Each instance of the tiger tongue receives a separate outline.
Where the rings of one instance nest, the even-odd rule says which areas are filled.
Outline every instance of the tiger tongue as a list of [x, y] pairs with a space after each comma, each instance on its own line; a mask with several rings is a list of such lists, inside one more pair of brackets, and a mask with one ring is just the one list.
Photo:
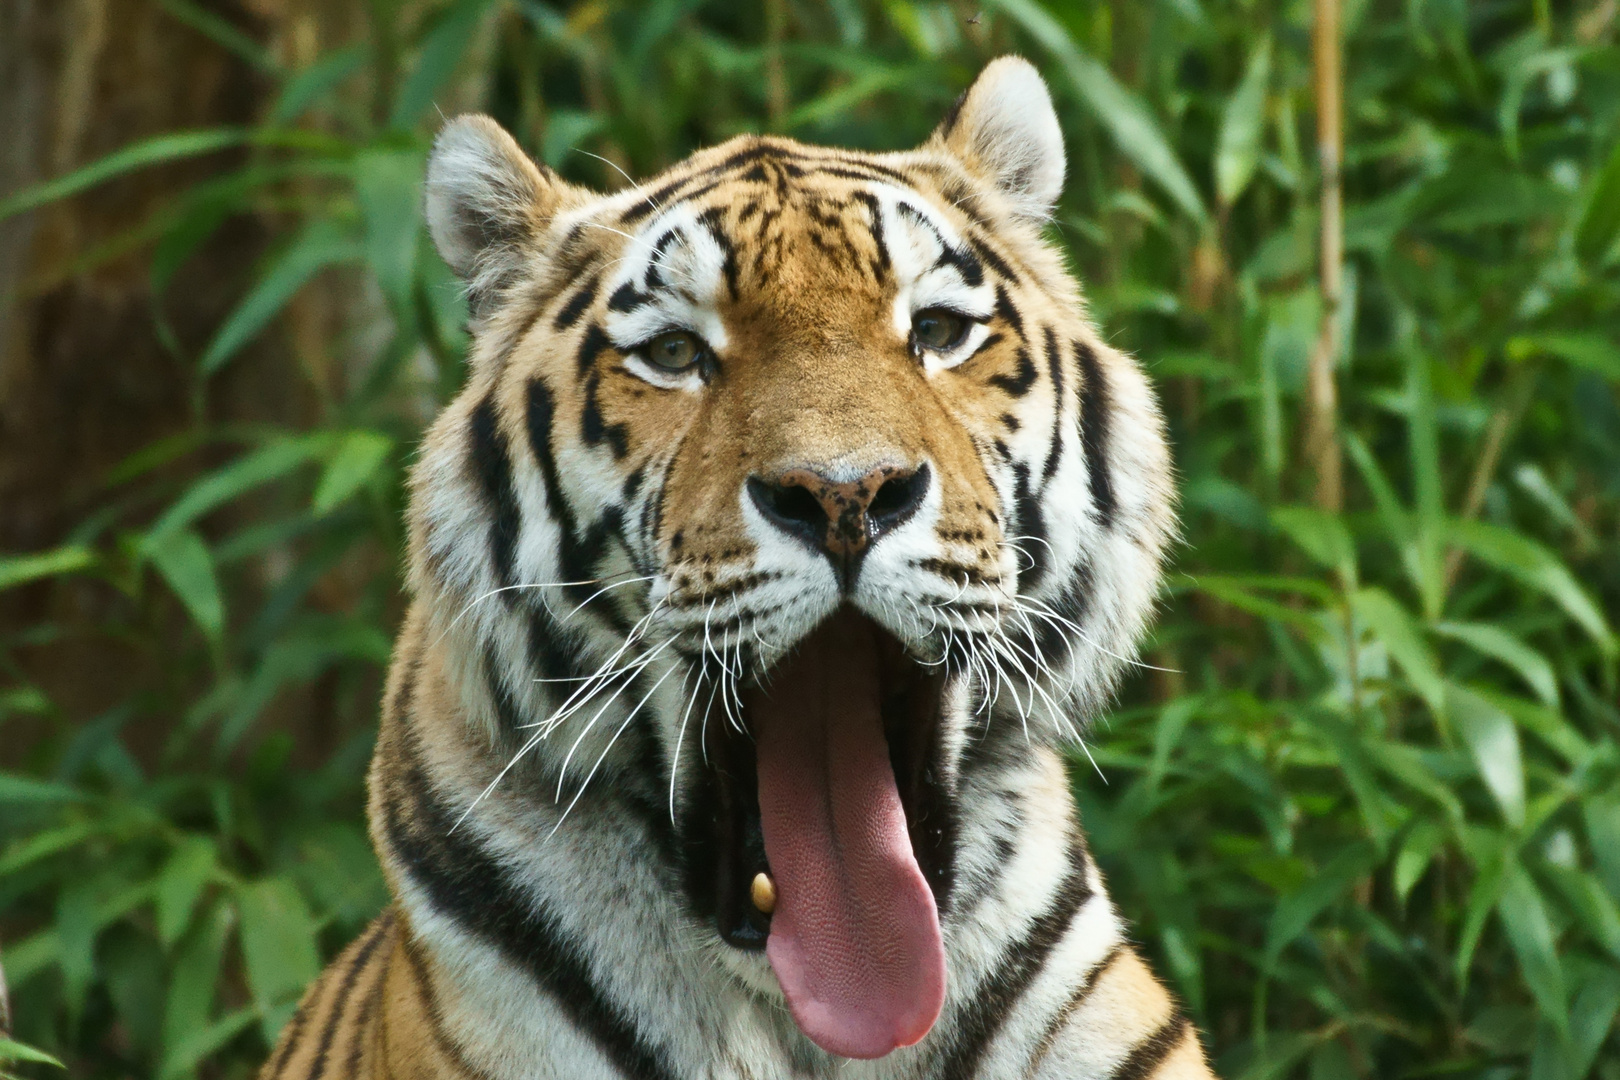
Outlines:
[[943, 944], [933, 896], [913, 853], [882, 726], [876, 640], [870, 627], [852, 615], [839, 614], [815, 632], [753, 702], [761, 819], [765, 848], [778, 893], [766, 951], [799, 1028], [822, 1049], [847, 1058], [876, 1058], [918, 1041], [933, 1027], [946, 990]]

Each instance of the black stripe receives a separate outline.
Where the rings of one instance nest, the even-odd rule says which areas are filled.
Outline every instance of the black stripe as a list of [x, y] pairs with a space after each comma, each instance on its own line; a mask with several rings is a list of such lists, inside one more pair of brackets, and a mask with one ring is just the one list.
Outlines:
[[408, 933], [405, 938], [405, 955], [418, 992], [417, 996], [426, 1014], [426, 1025], [440, 1054], [447, 1059], [462, 1073], [479, 1080], [489, 1080], [489, 1074], [467, 1060], [462, 1050], [445, 1030], [444, 1016], [428, 971], [419, 952], [420, 944]]
[[981, 238], [970, 234], [966, 238], [981, 261], [988, 265], [1001, 277], [1009, 281], [1016, 282], [1019, 276], [1005, 259], [995, 251], [993, 247]]
[[275, 1055], [274, 1061], [263, 1074], [266, 1080], [276, 1080], [280, 1076], [292, 1054], [302, 1042], [301, 1036], [302, 1030], [308, 1019], [309, 1010], [316, 1004], [314, 998], [307, 998], [298, 1008], [282, 1033], [279, 1048]]
[[1110, 1075], [1110, 1080], [1145, 1080], [1181, 1042], [1185, 1036], [1188, 1021], [1177, 1011], [1173, 1011], [1170, 1017], [1151, 1035], [1136, 1047]]
[[1062, 354], [1055, 331], [1047, 326], [1044, 330], [1045, 348], [1048, 365], [1048, 372], [1053, 392], [1053, 421], [1050, 446], [1042, 469], [1042, 489], [1056, 473], [1062, 450], [1061, 427], [1063, 412], [1063, 385]]
[[385, 935], [386, 924], [380, 918], [373, 926], [369, 934], [346, 969], [334, 997], [333, 1005], [315, 1052], [308, 1075], [309, 1080], [320, 1080], [325, 1075], [328, 1056], [338, 1028], [360, 972], [368, 962], [372, 953]]
[[601, 353], [611, 347], [611, 342], [600, 325], [592, 323], [582, 337], [577, 354], [577, 370], [582, 379], [587, 375]]
[[1076, 353], [1081, 373], [1079, 392], [1081, 438], [1087, 464], [1092, 500], [1099, 524], [1105, 529], [1111, 527], [1117, 507], [1107, 460], [1110, 422], [1111, 392], [1096, 355], [1088, 342], [1076, 342]]
[[967, 100], [969, 91], [964, 89], [949, 108], [938, 126], [937, 130], [941, 137], [949, 137], [959, 120], [964, 106]]
[[[470, 422], [470, 462], [485, 501], [492, 513], [489, 535], [490, 557], [496, 584], [504, 589], [512, 583], [515, 551], [521, 530], [521, 518], [513, 485], [511, 465], [504, 434], [499, 430], [493, 391], [474, 409]], [[511, 592], [503, 592], [502, 597], [510, 606], [516, 599]]]
[[596, 1044], [619, 1071], [638, 1080], [675, 1080], [662, 1049], [645, 1038], [625, 1011], [598, 987], [582, 944], [561, 930], [556, 919], [530, 891], [521, 887], [495, 857], [478, 845], [466, 831], [454, 831], [456, 816], [438, 800], [428, 783], [414, 745], [401, 744], [402, 783], [409, 806], [400, 806], [393, 797], [384, 802], [384, 827], [390, 846], [437, 912], [456, 921], [461, 929], [495, 947], [512, 963], [527, 970], [540, 988], [553, 998], [576, 1027]]
[[1018, 370], [1014, 375], [997, 374], [988, 378], [987, 382], [1015, 398], [1024, 396], [1032, 387], [1037, 376], [1037, 367], [1030, 356], [1027, 348], [1020, 347], [1017, 351]]
[[499, 728], [503, 733], [516, 734], [521, 730], [522, 719], [517, 705], [502, 675], [502, 669], [493, 647], [486, 644], [483, 654], [486, 684], [494, 707]]
[[1116, 944], [1090, 969], [1062, 1006], [1055, 1012], [1033, 1054], [1026, 1073], [1033, 1075], [1037, 1068], [1053, 1048], [1074, 1015], [1081, 1008], [1107, 972], [1124, 952], [1126, 947], [1122, 944]]
[[1014, 488], [1013, 503], [1015, 508], [1019, 540], [1010, 542], [1030, 560], [1027, 569], [1021, 565], [1018, 578], [1020, 592], [1032, 593], [1046, 573], [1048, 558], [1046, 541], [1047, 531], [1040, 494], [1031, 484], [1029, 467], [1020, 461], [1014, 467]]
[[1001, 1027], [1040, 972], [1079, 911], [1092, 894], [1086, 878], [1087, 855], [1077, 834], [1070, 841], [1068, 869], [1048, 910], [1037, 918], [1025, 937], [1008, 945], [994, 971], [978, 985], [966, 1005], [939, 1075], [944, 1080], [970, 1080]]
[[722, 272], [728, 288], [728, 295], [733, 299], [737, 298], [739, 269], [735, 245], [722, 229], [721, 224], [725, 212], [722, 207], [716, 206], [706, 210], [695, 219], [705, 227], [716, 244], [721, 248], [724, 257], [722, 267]]
[[[363, 1000], [354, 1024], [355, 1036], [348, 1055], [343, 1076], [347, 1078], [359, 1078], [362, 1054], [368, 1042], [369, 1026], [385, 991], [391, 964], [385, 961], [372, 987]], [[391, 908], [378, 917], [385, 927], [385, 934], [391, 930], [396, 918], [396, 911]]]
[[615, 460], [621, 460], [627, 455], [629, 448], [629, 427], [623, 423], [606, 423], [601, 412], [598, 397], [600, 386], [600, 374], [592, 369], [587, 380], [581, 417], [581, 434], [586, 445], [594, 447], [607, 440]]
[[568, 301], [559, 311], [553, 323], [554, 329], [559, 331], [568, 329], [578, 320], [595, 299], [600, 283], [600, 274], [592, 276]]
[[626, 281], [617, 288], [610, 296], [608, 302], [609, 310], [622, 313], [630, 311], [645, 303], [651, 302], [654, 298], [651, 294], [639, 291], [633, 281]]
[[1024, 327], [1022, 317], [1004, 287], [998, 285], [996, 291], [995, 314], [1010, 326], [1015, 335], [1022, 340], [1024, 336]]
[[881, 280], [891, 268], [891, 258], [885, 237], [880, 204], [876, 197], [868, 192], [856, 191], [853, 197], [867, 207], [871, 219], [870, 226], [871, 235], [878, 253], [877, 265], [872, 271], [874, 279]]

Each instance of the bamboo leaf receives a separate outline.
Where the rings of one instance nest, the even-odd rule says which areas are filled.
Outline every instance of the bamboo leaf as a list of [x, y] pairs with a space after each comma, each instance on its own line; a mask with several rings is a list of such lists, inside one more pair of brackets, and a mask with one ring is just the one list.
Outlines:
[[390, 118], [390, 127], [398, 130], [410, 127], [432, 103], [441, 86], [453, 75], [467, 51], [481, 19], [493, 0], [457, 0], [424, 39], [415, 68], [401, 89]]
[[1539, 543], [1515, 531], [1478, 521], [1458, 520], [1451, 524], [1451, 541], [1476, 558], [1505, 572], [1529, 588], [1542, 593], [1557, 604], [1588, 633], [1605, 655], [1612, 657], [1620, 653], [1613, 632], [1604, 614], [1558, 557]]
[[1370, 844], [1362, 842], [1351, 845], [1320, 869], [1302, 888], [1281, 898], [1271, 918], [1266, 936], [1265, 965], [1269, 970], [1285, 948], [1300, 937], [1326, 908], [1343, 896], [1354, 884], [1369, 873], [1376, 862], [1376, 852]]
[[1517, 729], [1511, 717], [1493, 703], [1463, 687], [1453, 684], [1447, 687], [1447, 700], [1452, 722], [1471, 754], [1481, 777], [1498, 804], [1507, 822], [1515, 828], [1522, 828], [1525, 822], [1525, 782], [1521, 749]]
[[1501, 896], [1495, 906], [1509, 941], [1519, 961], [1520, 972], [1543, 1013], [1566, 1038], [1570, 1030], [1569, 1007], [1563, 969], [1558, 957], [1556, 935], [1542, 898], [1530, 876], [1515, 860], [1507, 865]]
[[1431, 627], [1435, 633], [1465, 643], [1480, 653], [1498, 660], [1518, 673], [1543, 702], [1555, 709], [1560, 703], [1557, 678], [1551, 663], [1539, 652], [1505, 629], [1495, 624], [1480, 622], [1440, 622]]
[[313, 508], [316, 515], [326, 515], [350, 497], [372, 478], [393, 450], [393, 439], [378, 432], [361, 430], [350, 432], [344, 436], [328, 462], [314, 494]]
[[76, 194], [122, 174], [155, 164], [203, 155], [243, 144], [249, 140], [249, 132], [239, 128], [223, 128], [161, 135], [126, 147], [60, 178], [26, 189], [0, 201], [0, 221], [36, 207]]
[[1057, 60], [1079, 97], [1112, 136], [1119, 148], [1195, 222], [1207, 224], [1208, 214], [1200, 194], [1146, 104], [1118, 82], [1106, 67], [1081, 50], [1060, 23], [1032, 0], [995, 0], [994, 6], [1004, 12]]
[[224, 630], [224, 602], [216, 575], [212, 555], [206, 544], [195, 531], [179, 530], [164, 534], [160, 539], [145, 548], [145, 552], [161, 575], [182, 602], [198, 626], [211, 641], [219, 642]]
[[1255, 46], [1240, 84], [1228, 100], [1222, 116], [1215, 154], [1215, 184], [1218, 200], [1228, 207], [1236, 201], [1251, 180], [1259, 161], [1265, 118], [1266, 92], [1271, 70], [1272, 38], [1266, 33]]
[[26, 555], [0, 555], [0, 591], [43, 578], [79, 572], [95, 565], [97, 561], [95, 553], [83, 545], [70, 545], [48, 551]]
[[1373, 587], [1360, 590], [1352, 596], [1352, 607], [1356, 614], [1385, 646], [1414, 688], [1437, 717], [1444, 717], [1446, 693], [1445, 683], [1436, 660], [1428, 648], [1408, 612], [1383, 590]]
[[[1616, 143], [1593, 181], [1585, 204], [1575, 226], [1575, 248], [1578, 255], [1589, 262], [1602, 262], [1613, 255], [1617, 243], [1620, 243], [1620, 143]], [[0, 209], [0, 218], [5, 215]]]
[[261, 485], [282, 478], [321, 454], [331, 442], [322, 433], [304, 436], [279, 438], [196, 481], [177, 502], [152, 525], [142, 542], [142, 551], [163, 543], [168, 536], [185, 528], [210, 511]]
[[267, 1043], [273, 1044], [283, 1024], [290, 1018], [303, 988], [319, 973], [320, 961], [316, 943], [316, 924], [302, 895], [290, 881], [282, 878], [269, 878], [243, 886], [236, 895], [241, 921], [241, 941], [248, 982]]
[[362, 256], [361, 247], [349, 232], [328, 219], [318, 219], [312, 222], [272, 259], [257, 278], [254, 286], [227, 318], [197, 362], [203, 375], [213, 375], [244, 346], [254, 339], [317, 272], [330, 266], [357, 260]]

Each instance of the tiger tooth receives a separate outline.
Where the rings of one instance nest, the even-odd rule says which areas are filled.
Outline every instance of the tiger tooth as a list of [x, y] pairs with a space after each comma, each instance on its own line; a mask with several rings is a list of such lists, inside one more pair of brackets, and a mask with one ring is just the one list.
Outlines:
[[776, 905], [777, 899], [776, 887], [771, 877], [763, 872], [756, 874], [751, 883], [750, 892], [752, 901], [757, 910], [766, 915], [772, 914]]

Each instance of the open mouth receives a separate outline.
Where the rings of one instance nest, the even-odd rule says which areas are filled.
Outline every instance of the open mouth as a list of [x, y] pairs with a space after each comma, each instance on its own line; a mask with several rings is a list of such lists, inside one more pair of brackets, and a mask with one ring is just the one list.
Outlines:
[[919, 1041], [935, 1023], [945, 995], [945, 962], [939, 919], [950, 887], [954, 824], [941, 767], [940, 726], [944, 673], [913, 661], [897, 640], [863, 615], [845, 607], [822, 623], [758, 686], [743, 691], [743, 735], [711, 723], [712, 775], [709, 822], [714, 828], [712, 896], [721, 937], [738, 948], [764, 949], [800, 1029], [821, 1048], [844, 1057], [875, 1058]]

